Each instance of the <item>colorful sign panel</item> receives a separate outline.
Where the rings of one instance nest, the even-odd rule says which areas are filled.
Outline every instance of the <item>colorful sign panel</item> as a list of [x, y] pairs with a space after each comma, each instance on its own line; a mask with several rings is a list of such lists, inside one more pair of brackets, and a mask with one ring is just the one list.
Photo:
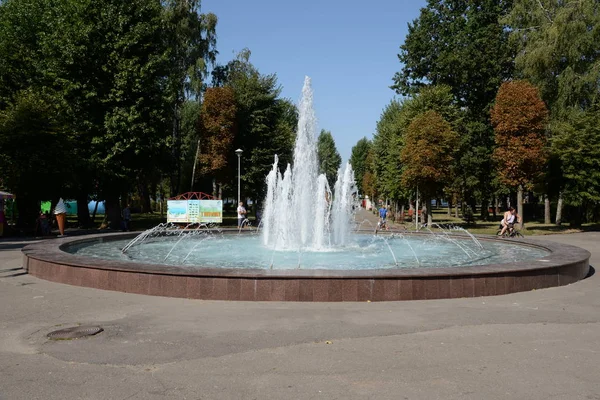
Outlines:
[[222, 211], [223, 207], [222, 200], [167, 200], [167, 222], [180, 223], [222, 223]]

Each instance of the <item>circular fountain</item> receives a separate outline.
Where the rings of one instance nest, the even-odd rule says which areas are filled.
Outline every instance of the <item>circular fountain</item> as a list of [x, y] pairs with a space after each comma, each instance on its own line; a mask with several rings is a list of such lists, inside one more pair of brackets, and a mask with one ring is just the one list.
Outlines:
[[589, 269], [589, 252], [573, 246], [529, 240], [511, 241], [485, 237], [475, 237], [462, 229], [442, 225], [416, 233], [398, 232], [374, 235], [372, 230], [364, 231], [354, 219], [354, 211], [357, 207], [353, 172], [350, 163], [340, 169], [334, 189], [330, 190], [326, 177], [318, 173], [316, 149], [316, 121], [313, 109], [310, 79], [306, 78], [299, 107], [299, 119], [293, 165], [288, 165], [282, 175], [276, 155], [273, 166], [267, 177], [267, 191], [262, 228], [258, 231], [223, 230], [202, 228], [181, 230], [170, 224], [163, 224], [136, 236], [132, 234], [93, 235], [81, 238], [69, 238], [29, 245], [24, 250], [24, 266], [32, 275], [57, 282], [141, 294], [221, 300], [330, 301], [368, 301], [451, 298], [496, 295], [569, 284], [585, 277]]

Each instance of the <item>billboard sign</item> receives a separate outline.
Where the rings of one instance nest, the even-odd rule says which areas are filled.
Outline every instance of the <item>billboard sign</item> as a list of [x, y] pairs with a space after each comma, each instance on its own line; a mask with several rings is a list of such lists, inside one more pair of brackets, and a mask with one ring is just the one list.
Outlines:
[[222, 223], [222, 219], [223, 207], [222, 200], [203, 200], [192, 199], [188, 200], [167, 200], [167, 222], [180, 223]]

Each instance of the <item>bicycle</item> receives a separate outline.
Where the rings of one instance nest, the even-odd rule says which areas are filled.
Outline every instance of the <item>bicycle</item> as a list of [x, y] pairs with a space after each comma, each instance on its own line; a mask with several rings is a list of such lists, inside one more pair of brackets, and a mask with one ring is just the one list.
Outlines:
[[252, 226], [252, 225], [251, 221], [247, 218], [245, 218], [241, 223], [237, 230], [239, 230], [243, 229], [245, 227], [251, 228]]
[[496, 233], [496, 236], [500, 236], [506, 238], [524, 238], [524, 236], [513, 226], [509, 226], [501, 236], [502, 228], [501, 226]]
[[377, 224], [375, 231], [375, 233], [380, 230], [389, 230], [389, 228], [387, 224], [387, 220], [380, 219]]

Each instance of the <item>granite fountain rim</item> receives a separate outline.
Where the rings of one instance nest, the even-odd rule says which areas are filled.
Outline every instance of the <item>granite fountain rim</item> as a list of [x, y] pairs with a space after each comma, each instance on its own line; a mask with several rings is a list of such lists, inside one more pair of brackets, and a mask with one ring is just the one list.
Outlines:
[[[488, 264], [475, 266], [403, 268], [356, 270], [300, 269], [274, 270], [268, 269], [216, 268], [196, 266], [179, 266], [156, 263], [140, 263], [90, 257], [68, 253], [64, 249], [72, 245], [93, 241], [116, 241], [137, 236], [140, 232], [128, 233], [104, 233], [44, 240], [24, 247], [22, 251], [25, 257], [50, 263], [85, 268], [127, 272], [168, 275], [203, 277], [242, 278], [318, 279], [413, 278], [433, 278], [471, 275], [478, 276], [545, 270], [573, 265], [578, 265], [582, 262], [588, 262], [591, 255], [589, 251], [575, 246], [548, 241], [533, 239], [504, 239], [489, 235], [474, 235], [478, 240], [507, 242], [518, 245], [544, 249], [550, 252], [547, 256], [532, 260], [502, 264]], [[413, 236], [426, 236], [430, 233], [400, 231], [395, 233]], [[222, 234], [238, 234], [238, 229], [222, 230]], [[472, 239], [467, 235], [454, 235], [465, 240]], [[254, 231], [242, 231], [241, 234], [250, 234]], [[370, 230], [357, 233], [371, 233], [374, 231]]]

